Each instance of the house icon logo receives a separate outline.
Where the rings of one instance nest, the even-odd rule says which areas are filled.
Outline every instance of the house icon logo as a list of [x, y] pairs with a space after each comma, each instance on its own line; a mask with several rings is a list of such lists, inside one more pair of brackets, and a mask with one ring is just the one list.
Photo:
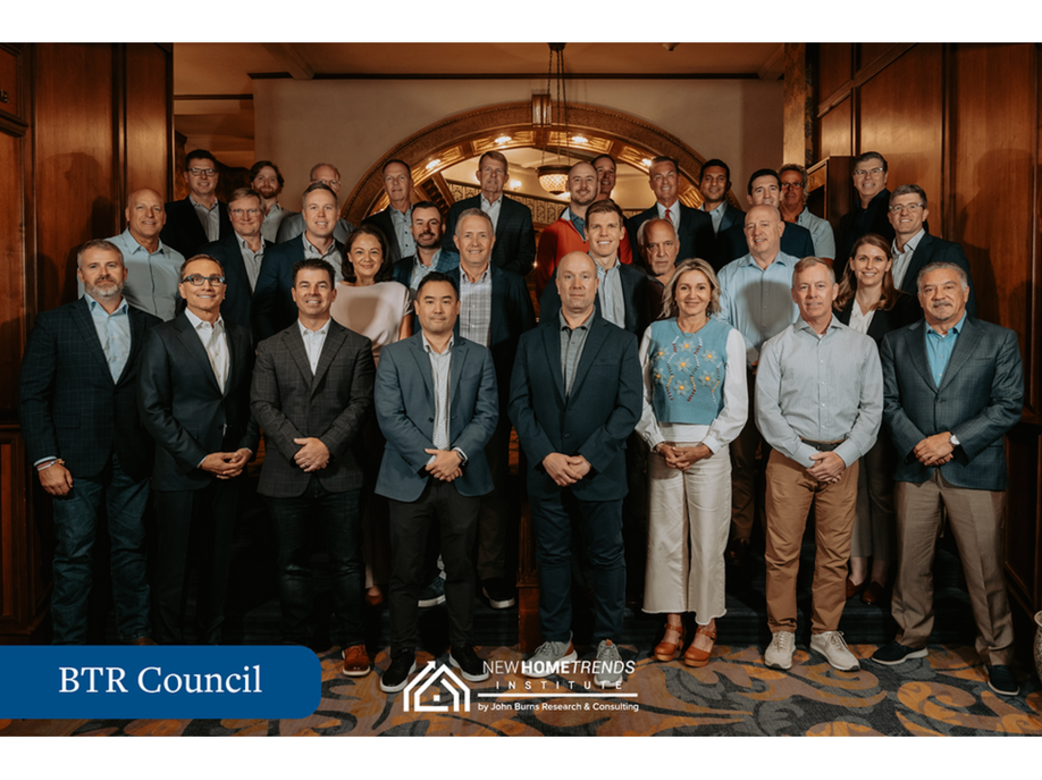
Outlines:
[[[469, 687], [446, 665], [438, 665], [431, 660], [427, 665], [408, 685], [404, 690], [404, 700], [403, 711], [426, 712], [470, 712], [470, 699], [471, 695]], [[443, 688], [447, 688], [452, 700], [451, 705], [441, 703], [442, 694], [437, 689], [432, 696], [432, 702], [424, 703], [422, 699], [425, 692], [441, 679]]]

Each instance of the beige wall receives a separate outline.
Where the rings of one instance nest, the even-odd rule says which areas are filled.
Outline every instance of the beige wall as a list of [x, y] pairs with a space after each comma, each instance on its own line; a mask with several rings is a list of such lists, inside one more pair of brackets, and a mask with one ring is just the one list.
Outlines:
[[[300, 193], [306, 185], [309, 167], [320, 160], [334, 163], [340, 169], [343, 183], [342, 195], [347, 195], [372, 164], [397, 143], [439, 120], [480, 106], [528, 100], [533, 91], [545, 91], [545, 80], [331, 81], [285, 80], [254, 81], [256, 159], [274, 159], [286, 178], [286, 207], [299, 209], [290, 193]], [[567, 101], [596, 105], [638, 117], [675, 135], [703, 157], [719, 157], [730, 163], [736, 194], [744, 201], [746, 175], [763, 166], [778, 167], [782, 162], [783, 86], [781, 81], [735, 80], [584, 80], [567, 82]]]

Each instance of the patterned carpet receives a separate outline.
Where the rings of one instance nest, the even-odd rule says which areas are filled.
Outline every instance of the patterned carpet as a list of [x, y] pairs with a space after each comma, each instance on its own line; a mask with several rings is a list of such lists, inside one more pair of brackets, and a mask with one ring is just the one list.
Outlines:
[[[0, 720], [0, 736], [59, 735], [88, 736], [409, 736], [432, 735], [487, 736], [588, 735], [611, 736], [767, 736], [784, 735], [835, 736], [1042, 735], [1042, 688], [1034, 674], [1020, 673], [1021, 695], [1001, 698], [989, 689], [974, 650], [963, 646], [933, 645], [927, 658], [909, 661], [896, 668], [863, 661], [860, 673], [835, 672], [821, 657], [798, 647], [790, 673], [765, 668], [760, 648], [717, 646], [710, 664], [701, 669], [687, 669], [679, 661], [662, 664], [626, 646], [622, 658], [635, 661], [635, 669], [617, 692], [628, 696], [567, 697], [566, 693], [589, 693], [590, 675], [530, 681], [535, 697], [507, 698], [508, 688], [524, 692], [526, 679], [513, 673], [470, 685], [471, 711], [424, 712], [405, 711], [406, 693], [381, 694], [377, 674], [355, 680], [341, 676], [339, 654], [334, 650], [322, 656], [323, 694], [320, 706], [312, 716], [298, 720], [218, 720], [34, 721]], [[453, 687], [443, 676], [420, 700], [432, 705], [435, 693], [448, 702]], [[520, 659], [517, 651], [502, 646], [488, 653], [488, 661], [512, 662]], [[856, 644], [850, 648], [860, 660], [869, 657], [876, 647]], [[375, 660], [381, 670], [390, 662], [382, 652]], [[420, 669], [432, 656], [419, 654]]]

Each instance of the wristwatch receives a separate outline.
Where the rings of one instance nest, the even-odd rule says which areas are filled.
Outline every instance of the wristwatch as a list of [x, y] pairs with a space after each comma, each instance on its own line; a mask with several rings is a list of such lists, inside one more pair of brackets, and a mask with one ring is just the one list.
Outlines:
[[953, 447], [960, 447], [960, 441], [954, 433], [950, 433], [949, 441]]

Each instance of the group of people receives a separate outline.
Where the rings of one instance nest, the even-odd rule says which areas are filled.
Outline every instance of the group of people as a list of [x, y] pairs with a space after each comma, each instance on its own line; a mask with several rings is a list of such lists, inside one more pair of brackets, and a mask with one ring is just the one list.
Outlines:
[[[926, 193], [916, 184], [887, 189], [887, 162], [877, 151], [856, 158], [852, 178], [859, 199], [838, 230], [806, 209], [807, 172], [799, 165], [757, 170], [747, 182], [748, 213], [729, 203], [730, 168], [713, 158], [700, 171], [698, 210], [681, 203], [677, 162], [657, 156], [648, 170], [655, 205], [628, 218], [611, 198], [617, 166], [608, 154], [571, 167], [566, 210], [536, 241], [530, 209], [503, 194], [509, 163], [496, 150], [482, 154], [476, 175], [481, 191], [443, 213], [432, 201], [413, 202], [410, 166], [394, 159], [382, 167], [388, 206], [356, 227], [339, 218], [339, 172], [330, 164], [315, 165], [298, 215], [278, 203], [284, 179], [272, 161], [259, 161], [225, 205], [216, 198], [217, 163], [199, 149], [186, 155], [187, 199], [166, 204], [152, 189], [130, 194], [123, 235], [84, 244], [76, 260], [83, 298], [37, 317], [20, 374], [20, 411], [29, 457], [56, 509], [52, 636], [56, 643], [84, 642], [98, 516], [107, 516], [118, 633], [123, 642], [141, 644], [185, 642], [185, 586], [192, 545], [200, 551], [197, 639], [220, 643], [239, 479], [264, 435], [265, 455], [258, 490], [266, 499], [275, 535], [282, 636], [308, 645], [315, 621], [311, 561], [316, 534], [330, 559], [333, 605], [331, 637], [343, 650], [343, 674], [365, 676], [372, 666], [362, 633], [362, 604], [388, 600], [392, 658], [379, 683], [388, 693], [403, 689], [415, 668], [418, 611], [432, 587], [447, 605], [451, 663], [470, 682], [489, 677], [473, 643], [475, 593], [500, 610], [514, 606], [507, 476], [511, 427], [523, 450], [540, 589], [539, 613], [544, 641], [525, 665], [529, 676], [545, 676], [577, 656], [572, 634], [573, 552], [580, 552], [591, 578], [595, 683], [611, 687], [623, 681], [620, 640], [626, 593], [623, 501], [639, 473], [647, 482], [647, 559], [643, 609], [665, 617], [654, 658], [700, 667], [709, 662], [725, 607], [725, 567], [747, 565], [762, 496], [769, 628], [768, 667], [791, 668], [797, 627], [796, 578], [806, 522], [813, 508], [816, 547], [810, 647], [840, 671], [860, 668], [838, 628], [847, 598], [884, 604], [889, 587], [898, 636], [871, 657], [886, 665], [924, 656], [932, 627], [934, 547], [945, 517], [960, 551], [991, 688], [1015, 696], [1012, 623], [1003, 577], [1004, 434], [1019, 420], [1024, 387], [1016, 334], [976, 318], [972, 281], [961, 247], [928, 234]], [[147, 573], [143, 513], [152, 494], [158, 529], [156, 568]], [[535, 268], [538, 326], [525, 278]]]

